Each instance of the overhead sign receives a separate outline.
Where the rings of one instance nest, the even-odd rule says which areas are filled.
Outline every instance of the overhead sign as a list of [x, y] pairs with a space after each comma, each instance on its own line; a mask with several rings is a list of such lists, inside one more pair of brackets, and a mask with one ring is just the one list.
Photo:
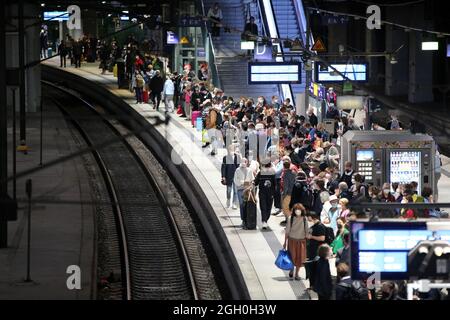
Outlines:
[[81, 28], [81, 10], [79, 6], [75, 5], [70, 5], [67, 9], [67, 11], [69, 15], [69, 17], [67, 21], [67, 28], [70, 30], [80, 30]]
[[179, 23], [179, 27], [201, 27], [204, 23], [201, 16], [186, 16], [188, 15], [180, 17]]
[[353, 96], [347, 95], [345, 96], [337, 96], [337, 108], [340, 110], [362, 110], [364, 107], [364, 97], [360, 96]]
[[253, 50], [255, 47], [255, 42], [251, 41], [241, 41], [241, 50]]
[[43, 17], [45, 21], [51, 20], [54, 21], [66, 21], [69, 19], [69, 15], [68, 12], [60, 11], [46, 11], [48, 12], [44, 12]]
[[[362, 63], [360, 64], [331, 64], [331, 66], [343, 74], [349, 79], [353, 81], [363, 82], [367, 81], [368, 76], [367, 73], [367, 64]], [[315, 76], [316, 81], [321, 82], [339, 82], [347, 80], [330, 68], [324, 68], [318, 67], [316, 62], [315, 66], [316, 78]]]
[[379, 222], [375, 223], [365, 222], [354, 222], [351, 227], [351, 270], [352, 279], [362, 280], [366, 279], [375, 272], [379, 273], [380, 280], [387, 279], [393, 280], [398, 279], [409, 279], [419, 273], [420, 264], [411, 263], [410, 255], [412, 250], [421, 242], [439, 241], [448, 246], [450, 239], [450, 231], [445, 223], [440, 224], [434, 223], [434, 228], [430, 223], [416, 222], [410, 222], [406, 223], [398, 222]]
[[166, 40], [167, 44], [178, 44], [179, 42], [179, 40], [177, 34], [172, 31], [168, 31], [166, 32], [167, 36]]
[[322, 52], [326, 51], [326, 48], [323, 42], [320, 38], [317, 38], [317, 39], [314, 44], [312, 48], [310, 49], [313, 51]]
[[248, 84], [291, 84], [289, 83], [297, 84], [301, 82], [301, 64], [297, 62], [250, 62], [248, 65]]
[[257, 43], [257, 44], [255, 47], [254, 54], [254, 58], [255, 60], [259, 60], [272, 61], [273, 57], [272, 50], [272, 45], [266, 44]]

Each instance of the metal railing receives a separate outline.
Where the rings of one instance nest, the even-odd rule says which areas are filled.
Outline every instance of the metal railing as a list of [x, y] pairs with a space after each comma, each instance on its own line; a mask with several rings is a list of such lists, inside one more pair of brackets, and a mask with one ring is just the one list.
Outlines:
[[[208, 27], [208, 21], [205, 19], [201, 29], [202, 31], [202, 36], [206, 54], [207, 52], [207, 57], [209, 65], [210, 77], [210, 81], [215, 87], [222, 88], [215, 57], [216, 57], [215, 51], [211, 36], [210, 31]], [[207, 12], [206, 12], [203, 0], [197, 0], [196, 2], [201, 11], [202, 16], [205, 17], [207, 16]]]

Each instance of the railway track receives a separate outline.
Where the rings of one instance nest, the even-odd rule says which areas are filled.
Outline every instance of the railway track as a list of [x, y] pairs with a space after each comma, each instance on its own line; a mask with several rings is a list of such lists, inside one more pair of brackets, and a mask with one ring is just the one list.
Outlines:
[[192, 230], [183, 230], [186, 224], [177, 224], [177, 219], [167, 202], [164, 194], [139, 156], [115, 126], [111, 123], [90, 104], [75, 93], [51, 83], [43, 81], [43, 85], [48, 98], [57, 106], [80, 133], [89, 146], [96, 146], [117, 136], [117, 141], [93, 152], [94, 157], [101, 172], [111, 200], [114, 214], [114, 220], [120, 254], [122, 298], [129, 300], [154, 299], [160, 300], [169, 299], [179, 299], [188, 300], [214, 297], [204, 293], [210, 291], [215, 284], [202, 278], [204, 267], [195, 256], [192, 247], [202, 245], [190, 236]]

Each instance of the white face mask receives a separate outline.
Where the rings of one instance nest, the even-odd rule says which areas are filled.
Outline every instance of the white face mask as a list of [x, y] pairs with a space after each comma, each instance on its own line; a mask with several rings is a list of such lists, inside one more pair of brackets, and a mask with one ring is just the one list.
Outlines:
[[390, 193], [390, 189], [385, 189], [382, 191], [386, 194], [389, 194]]
[[261, 99], [258, 99], [259, 104], [260, 103], [263, 103], [265, 101]]
[[295, 210], [295, 214], [298, 216], [302, 215], [301, 214], [301, 210]]
[[241, 162], [240, 167], [243, 168], [247, 167], [247, 164], [246, 163], [242, 163]]

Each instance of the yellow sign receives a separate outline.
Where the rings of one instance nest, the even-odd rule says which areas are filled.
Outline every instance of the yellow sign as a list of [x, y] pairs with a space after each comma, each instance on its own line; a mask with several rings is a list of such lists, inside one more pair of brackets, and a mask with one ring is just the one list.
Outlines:
[[183, 36], [180, 41], [181, 44], [188, 44], [190, 43], [188, 37], [184, 36]]
[[326, 48], [323, 42], [320, 38], [317, 38], [317, 39], [314, 44], [312, 48], [311, 49], [311, 50], [319, 52], [323, 52], [326, 51]]
[[318, 89], [319, 87], [317, 83], [314, 83], [313, 86], [313, 93], [316, 98], [318, 95]]

